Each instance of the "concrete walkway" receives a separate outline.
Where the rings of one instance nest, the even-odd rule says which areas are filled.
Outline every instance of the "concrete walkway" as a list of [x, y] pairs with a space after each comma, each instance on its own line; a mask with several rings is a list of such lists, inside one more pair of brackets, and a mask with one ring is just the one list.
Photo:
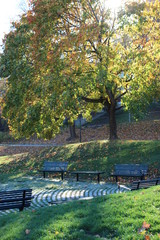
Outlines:
[[49, 147], [58, 146], [62, 146], [62, 144], [53, 144], [55, 143], [51, 144], [48, 143], [44, 144], [38, 144], [40, 143], [36, 144], [29, 144], [25, 143], [27, 144], [17, 143], [13, 144], [11, 143], [7, 143], [5, 144], [0, 144], [0, 147]]
[[[17, 185], [18, 181], [14, 183], [2, 184], [2, 190], [9, 190], [14, 189], [27, 188], [30, 186], [33, 190], [33, 194], [34, 198], [30, 207], [25, 209], [24, 211], [31, 209], [31, 210], [36, 209], [42, 207], [51, 206], [55, 206], [58, 204], [67, 203], [65, 202], [76, 200], [87, 200], [95, 197], [104, 196], [104, 195], [117, 193], [129, 191], [125, 186], [121, 186], [120, 190], [117, 185], [118, 184], [107, 183], [101, 182], [100, 184], [92, 182], [77, 182], [70, 180], [61, 181], [56, 179], [53, 180], [47, 179], [38, 178], [38, 179], [33, 178], [28, 181], [23, 182], [23, 180], [18, 184]], [[19, 211], [17, 210], [8, 210], [6, 211], [0, 211], [0, 216], [2, 216], [12, 212]]]

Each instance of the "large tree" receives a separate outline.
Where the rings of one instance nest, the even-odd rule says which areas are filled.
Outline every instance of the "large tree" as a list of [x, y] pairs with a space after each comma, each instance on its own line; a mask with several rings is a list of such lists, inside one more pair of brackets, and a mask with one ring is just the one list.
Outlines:
[[130, 38], [131, 49], [134, 49], [134, 60], [132, 66], [132, 70], [134, 78], [130, 84], [130, 94], [124, 96], [124, 100], [126, 108], [133, 112], [135, 116], [139, 117], [142, 113], [143, 114], [149, 104], [154, 100], [160, 100], [160, 70], [159, 66], [160, 62], [160, 39], [159, 35], [160, 29], [160, 1], [155, 1], [154, 3], [146, 2], [145, 7], [139, 16], [139, 17], [135, 16], [136, 4], [128, 5], [128, 13], [133, 13], [136, 24], [134, 25], [129, 24], [129, 25], [125, 27], [126, 33]]
[[[4, 75], [11, 74], [9, 85], [5, 100], [4, 115], [8, 118], [13, 130], [21, 135], [29, 136], [35, 133], [39, 136], [46, 137], [51, 137], [58, 132], [60, 127], [63, 123], [64, 118], [68, 118], [72, 122], [76, 119], [79, 113], [82, 113], [84, 117], [90, 118], [90, 112], [106, 108], [109, 115], [110, 139], [118, 139], [115, 113], [118, 108], [116, 103], [121, 99], [131, 110], [139, 107], [138, 103], [152, 100], [154, 91], [156, 87], [159, 71], [155, 75], [153, 70], [158, 61], [158, 50], [155, 51], [157, 46], [153, 40], [156, 36], [154, 32], [148, 30], [153, 27], [158, 31], [159, 25], [159, 21], [155, 21], [155, 17], [159, 15], [159, 7], [157, 10], [155, 5], [150, 5], [144, 9], [136, 10], [136, 6], [132, 6], [131, 11], [124, 12], [120, 19], [115, 18], [109, 11], [105, 9], [101, 2], [97, 0], [61, 1], [32, 0], [31, 9], [26, 16], [23, 16], [19, 24], [15, 26], [15, 30], [6, 37], [4, 53], [1, 60], [5, 67]], [[156, 59], [156, 63], [152, 60], [153, 52]], [[152, 44], [152, 51], [148, 51], [150, 47], [149, 42]], [[149, 10], [151, 15], [148, 14]]]

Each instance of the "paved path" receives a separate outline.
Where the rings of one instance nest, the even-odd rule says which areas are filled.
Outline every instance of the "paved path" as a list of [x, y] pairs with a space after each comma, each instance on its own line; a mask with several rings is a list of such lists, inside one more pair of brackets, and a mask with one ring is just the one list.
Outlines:
[[48, 143], [44, 144], [38, 144], [40, 143], [36, 144], [26, 144], [28, 143], [24, 144], [20, 143], [15, 144], [9, 143], [5, 143], [7, 144], [0, 144], [1, 147], [49, 147], [58, 146], [62, 146], [62, 144], [57, 144], [53, 143], [53, 144]]
[[[122, 186], [119, 190], [116, 184], [107, 183], [103, 183], [99, 184], [95, 183], [79, 182], [75, 183], [57, 187], [55, 190], [54, 188], [48, 189], [38, 189], [33, 190], [34, 200], [33, 198], [32, 203], [30, 207], [24, 210], [33, 209], [31, 210], [36, 209], [40, 207], [51, 206], [64, 203], [70, 201], [82, 199], [80, 200], [86, 200], [92, 198], [109, 194], [111, 194], [128, 191], [128, 189], [124, 186]], [[0, 216], [8, 214], [8, 213], [17, 211], [19, 210], [8, 210], [6, 211], [0, 211]]]

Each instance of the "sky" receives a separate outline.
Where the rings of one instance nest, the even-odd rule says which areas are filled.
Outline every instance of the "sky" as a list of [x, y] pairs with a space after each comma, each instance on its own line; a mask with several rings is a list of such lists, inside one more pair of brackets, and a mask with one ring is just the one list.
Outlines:
[[[4, 38], [4, 34], [9, 32], [10, 30], [11, 22], [14, 20], [18, 20], [18, 16], [27, 10], [27, 0], [0, 0], [0, 45], [2, 44], [2, 39]], [[122, 1], [123, 0], [102, 0], [106, 2], [106, 4], [104, 5], [108, 6], [113, 9], [119, 7]], [[1, 51], [1, 47], [0, 46], [0, 51]]]
[[11, 22], [14, 20], [18, 20], [18, 15], [22, 14], [27, 8], [27, 0], [0, 0], [0, 46], [2, 43], [2, 39], [4, 38], [4, 34], [9, 32], [10, 30]]

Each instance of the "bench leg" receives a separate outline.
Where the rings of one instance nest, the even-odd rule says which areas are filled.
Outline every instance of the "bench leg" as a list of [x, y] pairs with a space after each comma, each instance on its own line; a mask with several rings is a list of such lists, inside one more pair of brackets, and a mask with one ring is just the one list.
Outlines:
[[25, 206], [25, 202], [26, 190], [23, 190], [23, 200], [22, 205], [19, 209], [19, 211], [23, 211], [23, 210]]
[[78, 182], [79, 180], [79, 174], [77, 172], [76, 176]]
[[45, 172], [43, 172], [43, 176], [45, 179]]
[[63, 181], [63, 174], [65, 173], [61, 172], [61, 178]]
[[97, 174], [97, 180], [99, 184], [100, 181], [100, 174]]

